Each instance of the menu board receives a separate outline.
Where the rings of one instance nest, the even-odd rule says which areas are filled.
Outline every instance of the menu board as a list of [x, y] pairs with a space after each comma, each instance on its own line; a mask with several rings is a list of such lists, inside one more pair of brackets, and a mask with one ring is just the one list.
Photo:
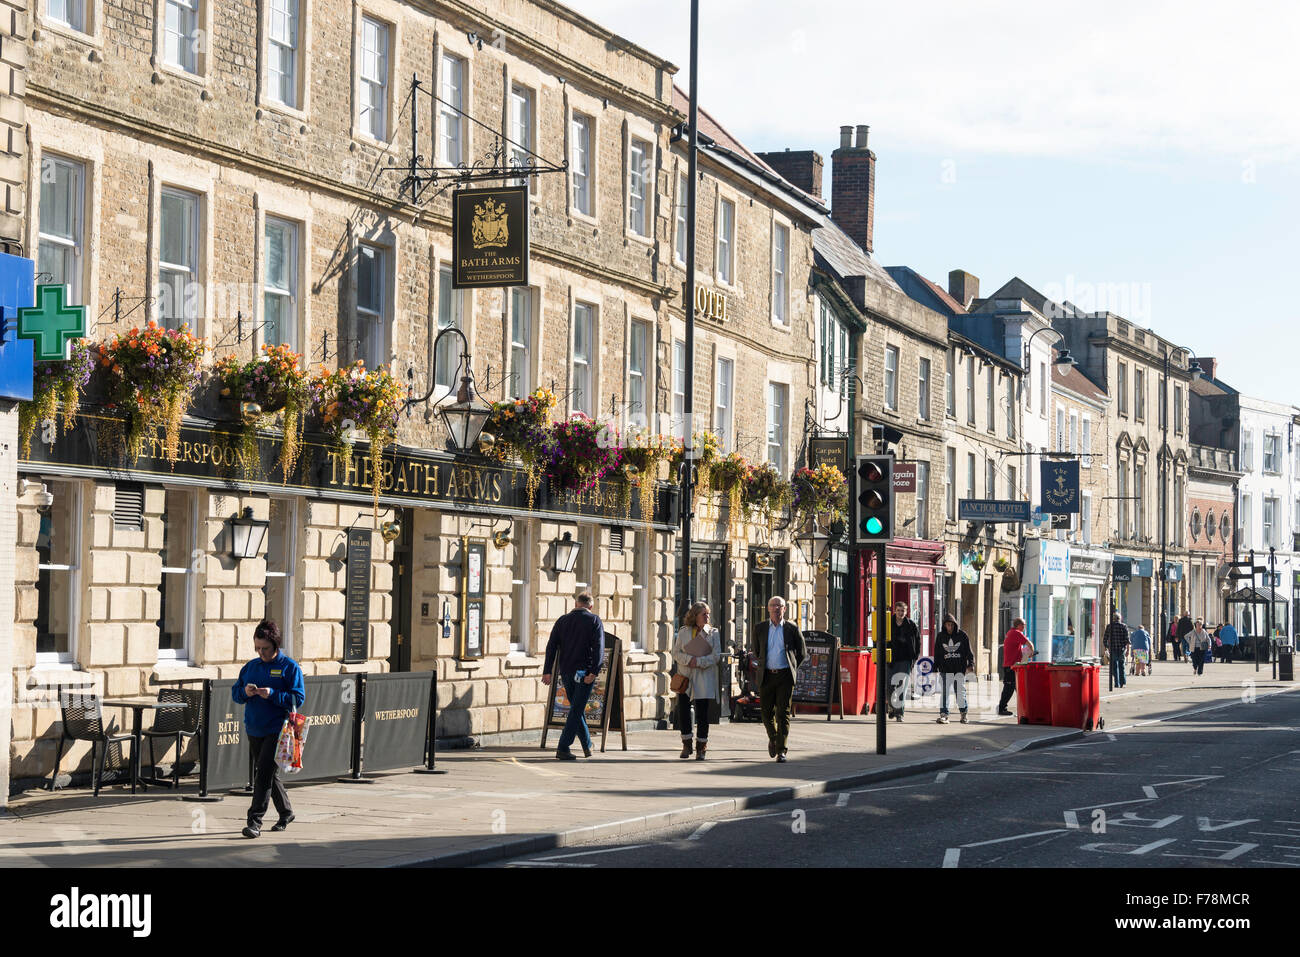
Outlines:
[[[625, 714], [623, 703], [622, 647], [620, 638], [605, 632], [605, 662], [598, 675], [584, 710], [584, 718], [593, 737], [600, 732], [601, 740], [600, 750], [604, 752], [607, 733], [611, 728], [621, 731], [623, 750], [627, 750]], [[546, 747], [550, 728], [563, 728], [569, 716], [570, 706], [560, 675], [554, 673], [550, 687], [547, 718], [543, 728], [542, 748]]]
[[368, 644], [371, 588], [371, 532], [367, 529], [349, 529], [347, 535], [346, 580], [343, 663], [362, 662], [368, 658]]
[[474, 659], [484, 657], [485, 626], [484, 617], [486, 542], [462, 537], [461, 613], [459, 659]]
[[839, 639], [827, 632], [809, 631], [804, 633], [806, 655], [796, 674], [793, 695], [793, 702], [830, 706], [834, 701], [839, 685], [839, 668], [838, 661]]

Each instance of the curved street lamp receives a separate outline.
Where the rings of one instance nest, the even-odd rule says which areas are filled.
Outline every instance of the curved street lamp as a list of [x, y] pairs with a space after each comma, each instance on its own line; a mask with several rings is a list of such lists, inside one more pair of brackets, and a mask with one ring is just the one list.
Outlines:
[[[439, 344], [444, 336], [454, 333], [462, 340], [462, 352], [453, 377], [463, 370], [454, 402], [444, 405], [438, 410], [448, 431], [455, 450], [464, 453], [472, 452], [479, 441], [484, 426], [491, 413], [491, 406], [484, 401], [475, 388], [467, 339], [459, 328], [451, 326], [442, 330], [435, 339], [430, 361], [433, 365], [435, 378]], [[404, 408], [429, 401], [437, 386], [436, 381], [420, 399], [408, 399]], [[452, 395], [450, 387], [445, 396], [439, 399]]]

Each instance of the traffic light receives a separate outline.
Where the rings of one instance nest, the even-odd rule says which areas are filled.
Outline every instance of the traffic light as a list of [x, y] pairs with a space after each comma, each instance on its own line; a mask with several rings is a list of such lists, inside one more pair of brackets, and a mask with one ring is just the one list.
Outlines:
[[893, 479], [894, 457], [890, 455], [858, 456], [856, 463], [856, 477], [857, 525], [855, 541], [860, 545], [883, 544], [892, 541], [894, 536], [894, 506]]

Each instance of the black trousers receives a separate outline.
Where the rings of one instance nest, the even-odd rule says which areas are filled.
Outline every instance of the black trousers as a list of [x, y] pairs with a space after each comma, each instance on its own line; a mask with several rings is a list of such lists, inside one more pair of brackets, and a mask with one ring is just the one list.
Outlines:
[[1203, 674], [1203, 666], [1205, 661], [1206, 651], [1203, 649], [1196, 649], [1191, 652], [1191, 657], [1195, 673], [1199, 675]]
[[701, 741], [707, 741], [708, 737], [710, 707], [713, 699], [691, 699], [686, 693], [678, 694], [678, 722], [683, 738], [690, 738], [692, 725], [691, 719], [692, 705], [694, 710], [697, 737]]
[[1007, 706], [1012, 696], [1016, 690], [1016, 680], [1014, 668], [1008, 667], [1002, 668], [1003, 687], [998, 710], [1003, 711], [1008, 710]]
[[263, 737], [248, 737], [253, 752], [255, 771], [253, 796], [247, 819], [249, 825], [260, 829], [262, 820], [268, 809], [269, 804], [272, 799], [279, 815], [282, 819], [292, 812], [286, 789], [279, 777], [275, 756], [279, 734]]

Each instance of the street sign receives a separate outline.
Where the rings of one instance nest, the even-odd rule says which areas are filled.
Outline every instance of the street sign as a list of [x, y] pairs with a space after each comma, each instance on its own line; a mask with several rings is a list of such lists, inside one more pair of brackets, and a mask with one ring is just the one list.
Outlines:
[[833, 465], [847, 478], [849, 474], [848, 449], [848, 439], [844, 437], [811, 438], [809, 445], [809, 467], [815, 469], [824, 463]]
[[984, 500], [962, 499], [959, 503], [959, 519], [992, 523], [1025, 523], [1031, 520], [1031, 506], [1029, 502], [1010, 500]]
[[1071, 526], [1072, 515], [1063, 513], [1052, 513], [1051, 518], [1051, 527], [1053, 530], [1064, 529], [1068, 530]]
[[893, 474], [893, 489], [896, 494], [903, 493], [916, 494], [917, 466], [915, 461], [899, 461], [895, 463]]

